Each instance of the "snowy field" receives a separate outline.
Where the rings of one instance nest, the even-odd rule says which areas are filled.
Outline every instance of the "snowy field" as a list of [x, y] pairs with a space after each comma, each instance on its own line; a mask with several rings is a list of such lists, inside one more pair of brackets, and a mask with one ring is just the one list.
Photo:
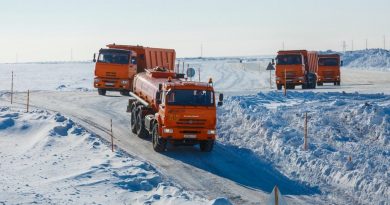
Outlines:
[[[104, 203], [115, 199], [108, 199], [96, 190], [104, 190], [121, 203], [125, 201], [136, 203], [174, 204], [189, 203], [201, 204], [214, 203], [228, 204], [224, 197], [234, 204], [265, 204], [274, 185], [278, 185], [288, 204], [389, 204], [390, 183], [390, 73], [387, 67], [370, 69], [342, 67], [341, 86], [326, 85], [315, 90], [289, 90], [285, 98], [280, 91], [275, 91], [274, 78], [266, 69], [270, 58], [249, 58], [240, 63], [237, 58], [222, 59], [183, 59], [192, 67], [201, 72], [200, 80], [205, 81], [212, 77], [217, 91], [225, 93], [227, 97], [222, 107], [218, 108], [218, 142], [215, 150], [207, 155], [190, 148], [180, 148], [161, 155], [153, 152], [149, 141], [141, 140], [131, 135], [128, 126], [128, 115], [124, 112], [127, 98], [111, 91], [108, 97], [98, 96], [92, 86], [94, 65], [90, 63], [40, 64], [0, 64], [0, 156], [2, 160], [0, 171], [5, 173], [0, 202], [35, 202], [43, 204], [56, 202], [65, 203], [69, 200], [82, 203], [94, 198], [96, 203]], [[103, 139], [108, 137], [100, 127], [107, 128], [110, 117], [117, 122], [114, 126], [119, 139], [118, 145], [126, 152], [112, 153]], [[36, 107], [32, 113], [22, 113], [27, 89], [31, 89], [31, 104]], [[308, 150], [303, 150], [304, 112], [308, 112]], [[15, 103], [9, 108], [9, 94], [12, 70], [15, 75]], [[137, 186], [131, 185], [136, 180]], [[211, 201], [221, 197], [217, 202]], [[193, 80], [198, 80], [197, 74]]]

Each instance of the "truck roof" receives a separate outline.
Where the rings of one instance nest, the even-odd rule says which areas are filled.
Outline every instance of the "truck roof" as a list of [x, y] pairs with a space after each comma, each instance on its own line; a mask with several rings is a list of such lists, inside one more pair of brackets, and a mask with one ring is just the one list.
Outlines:
[[319, 58], [338, 58], [341, 56], [338, 54], [319, 54], [319, 56], [318, 54]]
[[280, 50], [282, 51], [278, 51], [278, 55], [283, 54], [303, 54], [301, 53], [307, 54], [308, 51], [306, 50]]
[[126, 53], [127, 54], [131, 52], [130, 50], [118, 49], [110, 48], [106, 49], [108, 48], [102, 48], [98, 51], [101, 52], [107, 51], [111, 52], [124, 53]]

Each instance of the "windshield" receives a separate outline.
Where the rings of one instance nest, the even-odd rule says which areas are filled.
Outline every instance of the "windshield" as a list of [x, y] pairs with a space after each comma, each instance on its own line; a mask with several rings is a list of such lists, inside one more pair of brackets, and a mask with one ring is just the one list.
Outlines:
[[179, 105], [183, 106], [187, 105], [194, 106], [213, 106], [214, 104], [214, 94], [212, 91], [202, 90], [172, 90], [167, 92], [167, 95], [166, 100], [168, 105]]
[[119, 64], [129, 64], [129, 53], [117, 52], [104, 51], [104, 52], [99, 53], [98, 62], [108, 63]]
[[338, 59], [336, 58], [320, 58], [319, 61], [319, 66], [338, 66]]
[[302, 64], [302, 59], [301, 55], [281, 55], [277, 56], [276, 60], [278, 65], [289, 65]]

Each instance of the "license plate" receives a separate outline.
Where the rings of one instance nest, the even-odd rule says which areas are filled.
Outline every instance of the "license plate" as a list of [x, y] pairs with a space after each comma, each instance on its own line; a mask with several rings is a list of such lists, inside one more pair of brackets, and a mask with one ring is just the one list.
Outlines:
[[105, 83], [106, 86], [114, 86], [114, 83]]
[[197, 138], [195, 137], [197, 136], [192, 134], [190, 135], [184, 135], [184, 138], [191, 139]]

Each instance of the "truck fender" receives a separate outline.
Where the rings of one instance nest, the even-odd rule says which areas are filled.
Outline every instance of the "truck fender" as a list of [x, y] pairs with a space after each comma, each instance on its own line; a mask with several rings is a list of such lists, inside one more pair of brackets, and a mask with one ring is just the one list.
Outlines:
[[162, 125], [161, 127], [162, 123], [161, 117], [158, 112], [157, 114], [156, 112], [155, 116], [154, 120], [155, 119], [154, 123], [156, 123], [160, 126], [158, 126], [158, 129], [159, 127], [158, 132], [160, 136], [162, 132]]
[[135, 99], [130, 98], [128, 102], [127, 111], [128, 112], [132, 112], [132, 111], [137, 105], [137, 103]]

